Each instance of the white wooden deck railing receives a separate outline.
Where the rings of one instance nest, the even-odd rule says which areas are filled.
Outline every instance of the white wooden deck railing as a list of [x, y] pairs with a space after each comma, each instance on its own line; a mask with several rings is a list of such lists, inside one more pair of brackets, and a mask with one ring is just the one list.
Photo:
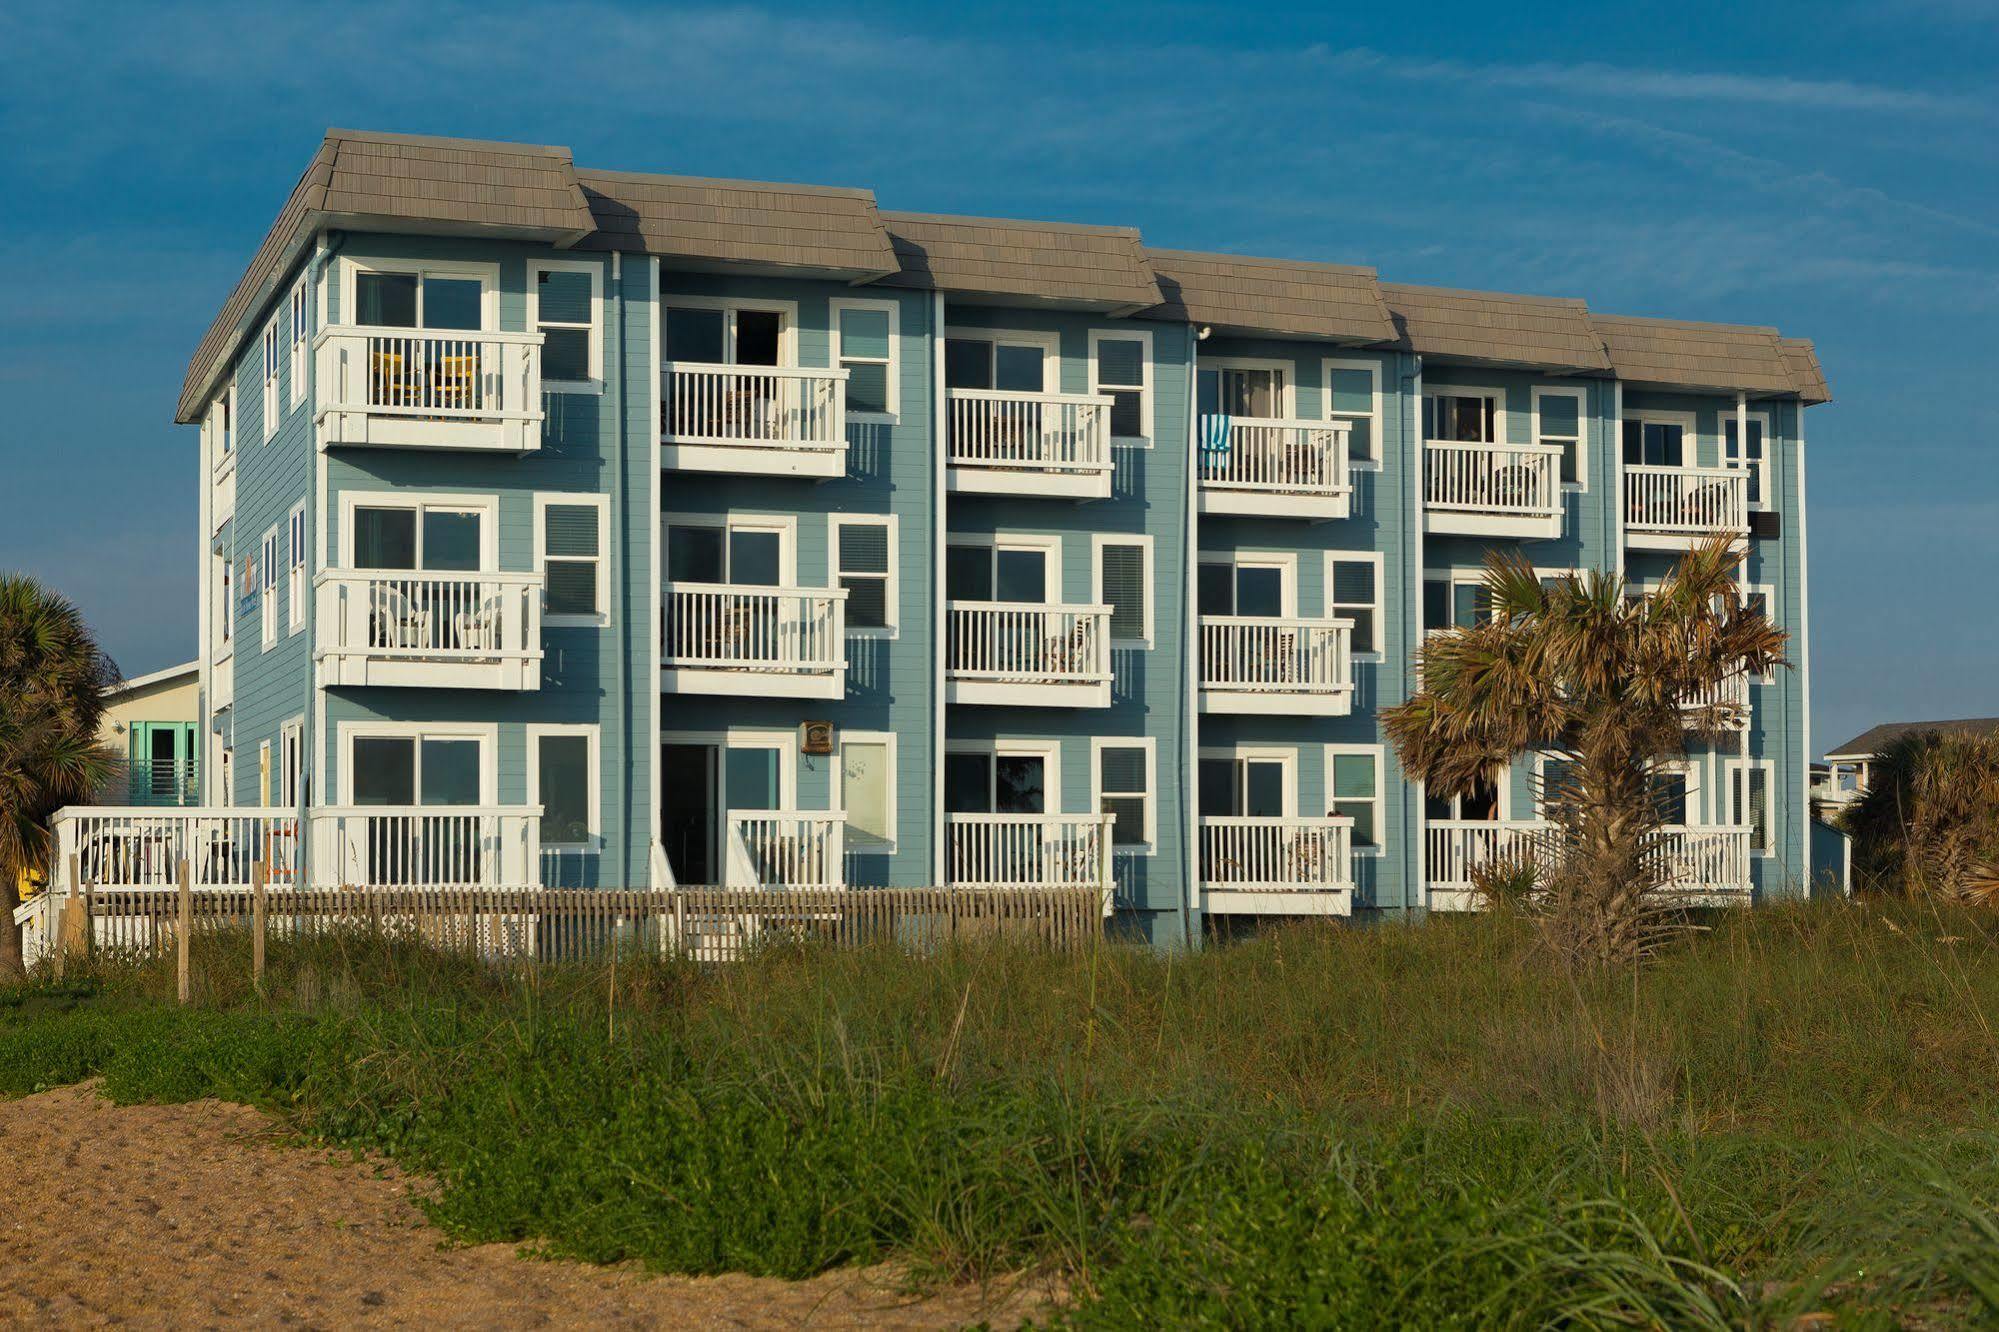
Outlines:
[[1546, 856], [1553, 848], [1551, 825], [1543, 821], [1431, 821], [1427, 823], [1425, 877], [1430, 887], [1449, 890], [1469, 890], [1474, 886], [1472, 872], [1479, 867], [1503, 858], [1532, 854]]
[[730, 835], [728, 878], [731, 887], [841, 887], [844, 882], [844, 813], [837, 811], [764, 811], [732, 810], [727, 813]]
[[1348, 467], [1349, 422], [1313, 421], [1209, 415], [1201, 418], [1199, 440], [1200, 482], [1209, 489], [1330, 497], [1350, 491]]
[[948, 461], [953, 466], [1085, 474], [1110, 472], [1110, 398], [1099, 395], [1021, 392], [949, 388]]
[[1055, 605], [955, 600], [949, 602], [949, 674], [963, 680], [1015, 683], [1103, 683], [1111, 679], [1109, 622], [1112, 609], [1106, 605]]
[[1345, 816], [1313, 817], [1203, 816], [1200, 821], [1202, 882], [1205, 889], [1225, 891], [1283, 891], [1347, 889], [1353, 886], [1351, 839], [1353, 820]]
[[1425, 443], [1425, 503], [1433, 509], [1495, 515], [1544, 517], [1560, 515], [1560, 447], [1542, 445], [1469, 443], [1431, 440]]
[[1749, 524], [1748, 472], [1740, 468], [1684, 467], [1628, 464], [1624, 465], [1625, 526], [1630, 530], [1661, 534], [1696, 536], [1717, 531], [1746, 532]]
[[193, 887], [248, 887], [253, 863], [268, 863], [271, 883], [289, 882], [296, 877], [300, 851], [295, 812], [285, 809], [187, 806], [173, 808], [90, 806], [64, 808], [52, 820], [55, 841], [50, 890], [60, 896], [69, 892], [72, 856], [81, 879], [98, 887], [178, 889], [180, 862], [187, 860]]
[[1668, 865], [1668, 886], [1692, 891], [1742, 893], [1750, 892], [1750, 827], [1731, 825], [1670, 826], [1659, 829], [1655, 836], [1665, 849]]
[[668, 362], [661, 365], [662, 438], [668, 443], [820, 451], [846, 448], [846, 369], [753, 366]]
[[[542, 336], [539, 332], [428, 330], [356, 326], [329, 326], [315, 337], [319, 419], [336, 421], [329, 442], [426, 442], [370, 438], [365, 418], [405, 418], [410, 420], [527, 425], [542, 420], [540, 379]], [[540, 441], [521, 438], [494, 442], [533, 448]]]
[[541, 653], [541, 595], [544, 576], [538, 572], [444, 572], [328, 569], [316, 576], [320, 652], [363, 655], [377, 659], [472, 662], [537, 659]]
[[662, 662], [676, 668], [745, 670], [803, 675], [826, 674], [845, 668], [845, 589], [807, 588], [673, 582], [664, 585]]
[[1256, 693], [1338, 695], [1352, 690], [1351, 621], [1284, 617], [1200, 616], [1201, 689]]
[[[1545, 821], [1429, 821], [1426, 834], [1426, 880], [1431, 888], [1458, 891], [1474, 888], [1473, 870], [1501, 858], [1533, 855], [1544, 863], [1561, 854], [1554, 827]], [[1662, 848], [1666, 888], [1693, 892], [1746, 893], [1750, 887], [1749, 856], [1750, 828], [1733, 825], [1670, 825], [1656, 830], [1654, 844]]]
[[1730, 730], [1739, 730], [1747, 727], [1750, 719], [1749, 679], [1746, 672], [1730, 676], [1714, 687], [1685, 700], [1683, 707], [1690, 710], [1710, 706], [1728, 706], [1734, 708], [1736, 720]]
[[320, 808], [310, 811], [311, 851], [310, 873], [316, 885], [340, 885], [399, 887], [468, 886], [538, 886], [541, 861], [539, 842], [540, 811], [538, 807], [485, 806], [364, 806]]
[[1099, 887], [1108, 896], [1111, 884], [1111, 814], [1003, 814], [947, 813], [947, 873], [951, 886], [977, 888], [1052, 887]]

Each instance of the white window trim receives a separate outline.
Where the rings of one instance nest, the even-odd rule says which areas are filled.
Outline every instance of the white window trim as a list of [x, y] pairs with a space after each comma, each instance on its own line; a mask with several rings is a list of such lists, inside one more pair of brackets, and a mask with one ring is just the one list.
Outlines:
[[[1763, 512], [1772, 510], [1773, 460], [1776, 449], [1774, 434], [1774, 414], [1767, 410], [1750, 409], [1746, 414], [1750, 420], [1760, 422], [1763, 429], [1763, 457], [1753, 468], [1757, 473], [1759, 498], [1749, 506], [1752, 511]], [[1716, 432], [1718, 466], [1730, 467], [1727, 439], [1730, 423], [1737, 419], [1733, 407], [1720, 409]], [[1752, 470], [1746, 465], [1743, 470]]]
[[302, 501], [291, 509], [286, 521], [286, 579], [288, 608], [288, 634], [296, 634], [304, 630], [306, 619], [306, 590], [309, 580], [308, 559], [304, 548], [306, 504]]
[[[724, 557], [727, 561], [727, 533], [736, 529], [775, 530], [780, 534], [780, 587], [797, 588], [798, 515], [733, 511], [711, 513], [686, 512], [663, 514], [661, 520], [661, 573], [664, 581], [668, 533], [674, 527], [719, 529], [724, 532]], [[829, 570], [835, 562], [829, 557]]]
[[[1244, 568], [1277, 568], [1280, 572], [1281, 618], [1298, 618], [1299, 585], [1297, 552], [1270, 552], [1242, 550], [1229, 553], [1204, 552], [1197, 556], [1197, 563], [1203, 565], [1219, 565], [1234, 570]], [[1196, 618], [1198, 618], [1198, 580]]]
[[[1111, 436], [1113, 446], [1151, 448], [1156, 437], [1155, 411], [1157, 390], [1153, 360], [1154, 344], [1151, 330], [1138, 329], [1129, 330], [1094, 328], [1089, 330], [1087, 370], [1090, 394], [1101, 394], [1105, 391], [1098, 379], [1098, 347], [1104, 341], [1137, 341], [1141, 343], [1141, 384], [1137, 387], [1141, 394], [1141, 434], [1137, 436]], [[1130, 391], [1131, 385], [1111, 386], [1121, 391]]]
[[[1426, 638], [1429, 634], [1443, 632], [1455, 626], [1455, 588], [1459, 586], [1484, 586], [1486, 573], [1482, 568], [1454, 567], [1443, 570], [1425, 570], [1421, 582], [1424, 590], [1433, 582], [1447, 583], [1453, 590], [1450, 598], [1454, 624], [1434, 629], [1422, 624], [1423, 608], [1420, 590], [1417, 609], [1420, 631]], [[1573, 572], [1575, 570], [1535, 568], [1536, 575]]]
[[[888, 315], [888, 354], [886, 360], [886, 401], [889, 410], [881, 412], [855, 410], [850, 404], [847, 413], [847, 420], [871, 424], [896, 424], [899, 418], [900, 388], [900, 301], [834, 297], [828, 302], [829, 368], [840, 369], [844, 358], [841, 344], [840, 315], [847, 311], [882, 311]], [[874, 363], [876, 358], [853, 358]]]
[[[1362, 755], [1374, 760], [1375, 792], [1368, 802], [1373, 806], [1373, 818], [1377, 841], [1373, 846], [1351, 845], [1352, 855], [1378, 858], [1385, 856], [1387, 849], [1387, 830], [1385, 822], [1385, 745], [1337, 742], [1324, 745], [1322, 786], [1325, 806], [1330, 815], [1336, 800], [1334, 788], [1335, 772], [1335, 758], [1342, 755]], [[1351, 801], [1359, 799], [1352, 797], [1339, 797]]]
[[540, 743], [547, 737], [582, 736], [587, 740], [587, 837], [582, 843], [542, 841], [543, 850], [601, 852], [604, 848], [602, 813], [601, 728], [597, 723], [530, 723], [526, 728], [527, 805], [543, 806], [540, 770]]
[[[1143, 837], [1138, 843], [1112, 844], [1115, 855], [1152, 856], [1156, 854], [1158, 839], [1158, 790], [1156, 741], [1154, 737], [1114, 737], [1092, 737], [1090, 744], [1090, 810], [1100, 813], [1103, 795], [1102, 785], [1101, 754], [1105, 748], [1120, 749], [1138, 748], [1143, 750], [1145, 776]], [[1125, 797], [1131, 793], [1115, 793]]]
[[1155, 569], [1153, 536], [1148, 534], [1097, 533], [1092, 536], [1092, 567], [1091, 584], [1093, 603], [1108, 605], [1103, 599], [1104, 552], [1107, 546], [1139, 546], [1143, 552], [1142, 620], [1143, 632], [1140, 638], [1111, 638], [1112, 648], [1153, 648], [1155, 633]]
[[610, 496], [593, 492], [536, 492], [534, 496], [534, 520], [533, 569], [546, 577], [546, 511], [551, 506], [595, 506], [599, 514], [599, 541], [596, 598], [599, 609], [595, 614], [551, 614], [544, 611], [541, 621], [545, 627], [565, 627], [606, 628], [612, 623], [612, 589], [615, 585], [612, 568], [615, 546], [611, 525]]
[[1577, 482], [1563, 482], [1563, 489], [1568, 492], [1585, 493], [1589, 491], [1589, 434], [1588, 391], [1582, 388], [1558, 387], [1535, 385], [1531, 391], [1530, 431], [1533, 443], [1544, 444], [1541, 424], [1543, 399], [1550, 397], [1570, 397], [1577, 403]]
[[259, 551], [258, 589], [261, 639], [261, 649], [267, 651], [276, 645], [279, 638], [277, 609], [278, 571], [278, 552], [281, 548], [282, 525], [273, 524], [263, 535]]
[[264, 328], [261, 345], [263, 362], [262, 399], [262, 442], [267, 443], [276, 433], [281, 415], [282, 406], [279, 388], [279, 353], [282, 346], [281, 312], [274, 312]]
[[281, 808], [296, 809], [301, 792], [299, 784], [304, 777], [303, 716], [296, 716], [283, 722], [280, 729], [279, 756], [277, 773], [278, 803]]
[[[1496, 445], [1509, 443], [1507, 393], [1503, 388], [1489, 386], [1425, 383], [1422, 394], [1425, 399], [1440, 397], [1485, 397], [1494, 400], [1493, 427], [1493, 439], [1489, 442]], [[1420, 431], [1423, 425], [1421, 418], [1422, 403], [1416, 405], [1419, 413], [1417, 424]], [[1425, 442], [1453, 443], [1461, 441], [1431, 441], [1425, 432]]]
[[1334, 569], [1337, 562], [1368, 562], [1374, 565], [1374, 600], [1371, 607], [1375, 647], [1367, 651], [1353, 650], [1352, 660], [1364, 662], [1381, 662], [1385, 660], [1384, 606], [1385, 600], [1385, 553], [1380, 551], [1330, 549], [1324, 554], [1322, 609], [1326, 619], [1340, 618], [1342, 607], [1334, 601], [1335, 580]]
[[303, 275], [294, 285], [287, 299], [285, 310], [290, 337], [289, 358], [290, 387], [289, 402], [293, 409], [305, 400], [308, 356], [311, 335], [309, 312], [309, 303], [306, 281]]
[[[603, 359], [605, 309], [603, 264], [588, 260], [536, 259], [528, 261], [526, 271], [525, 328], [530, 333], [541, 331], [538, 303], [540, 273], [549, 272], [575, 272], [587, 274], [590, 281], [590, 320], [588, 326], [588, 374], [584, 380], [555, 380], [544, 376], [541, 382], [545, 391], [589, 393], [603, 393], [605, 377]], [[558, 324], [560, 328], [575, 329], [575, 324]]]
[[[657, 298], [660, 309], [661, 353], [663, 364], [675, 363], [670, 347], [666, 345], [666, 311], [672, 307], [721, 311], [728, 316], [740, 311], [776, 313], [780, 316], [778, 350], [779, 368], [798, 368], [798, 302], [785, 300], [684, 295], [673, 293], [663, 293]], [[724, 357], [732, 357], [734, 353], [733, 321], [725, 318]], [[732, 360], [725, 360], [722, 364], [737, 364]]]
[[869, 854], [897, 854], [899, 850], [899, 797], [897, 736], [893, 731], [841, 730], [837, 740], [832, 787], [833, 809], [843, 812], [847, 809], [844, 746], [849, 743], [883, 745], [886, 751], [888, 836], [885, 841], [848, 842], [848, 851]]
[[1195, 777], [1197, 805], [1199, 779], [1198, 760], [1211, 760], [1275, 762], [1281, 765], [1283, 785], [1282, 803], [1283, 811], [1279, 817], [1298, 818], [1298, 749], [1294, 746], [1279, 746], [1251, 743], [1240, 743], [1232, 745], [1204, 745], [1198, 751]]
[[[731, 749], [774, 749], [778, 755], [779, 793], [779, 810], [798, 812], [797, 792], [799, 735], [795, 730], [744, 729], [697, 731], [665, 731], [660, 734], [660, 745], [684, 745], [713, 747], [725, 752]], [[721, 822], [717, 834], [726, 835], [727, 804], [719, 782], [727, 774], [719, 773], [716, 793], [717, 817]]]
[[1044, 814], [1050, 816], [1063, 814], [1062, 803], [1061, 762], [1062, 742], [1057, 740], [996, 739], [987, 741], [966, 741], [946, 742], [945, 755], [978, 755], [987, 758], [989, 774], [995, 776], [993, 787], [996, 794], [996, 774], [992, 774], [992, 766], [999, 757], [1037, 757], [1044, 761]]
[[[1777, 789], [1774, 759], [1752, 758], [1745, 763], [1749, 770], [1762, 770], [1765, 776], [1766, 820], [1766, 844], [1757, 845], [1752, 832], [1750, 850], [1753, 857], [1770, 858], [1776, 854], [1777, 820], [1775, 806]], [[1745, 761], [1738, 757], [1723, 759], [1721, 766], [1721, 800], [1724, 825], [1741, 826], [1746, 822], [1747, 810], [1736, 811], [1736, 771], [1744, 769]], [[1749, 778], [1745, 776], [1743, 780], [1745, 803]]]
[[[1623, 424], [1631, 422], [1679, 425], [1682, 429], [1682, 448], [1680, 461], [1669, 466], [1689, 467], [1697, 465], [1699, 456], [1699, 442], [1696, 413], [1682, 411], [1640, 408], [1626, 410], [1619, 421], [1617, 429], [1617, 456], [1620, 468], [1627, 465], [1623, 459]], [[1717, 444], [1718, 456], [1721, 447]]]
[[276, 771], [272, 756], [272, 741], [267, 738], [258, 742], [258, 785], [259, 807], [267, 809], [273, 807], [271, 788]]
[[1266, 358], [1231, 356], [1197, 358], [1195, 391], [1198, 399], [1198, 377], [1202, 371], [1255, 370], [1270, 370], [1280, 372], [1285, 381], [1277, 419], [1297, 419], [1298, 369], [1294, 361], [1281, 358]]
[[[375, 720], [348, 720], [337, 723], [336, 740], [339, 759], [341, 805], [353, 806], [353, 742], [361, 738], [410, 738], [420, 741], [426, 738], [473, 739], [480, 741], [480, 805], [490, 807], [497, 804], [499, 727], [497, 723], [430, 722], [391, 722]], [[420, 744], [415, 754], [420, 769], [421, 753]], [[421, 789], [419, 770], [417, 788]]]
[[1052, 393], [1060, 390], [1061, 343], [1060, 334], [1052, 331], [1005, 328], [946, 326], [945, 340], [976, 341], [999, 345], [1033, 346], [1042, 351], [1042, 393]]
[[[842, 528], [849, 526], [887, 526], [887, 570], [884, 589], [886, 626], [880, 627], [846, 625], [847, 638], [882, 639], [898, 639], [900, 622], [899, 518], [894, 514], [834, 513], [828, 515], [827, 555], [829, 571], [829, 588], [836, 589], [841, 586], [840, 580], [846, 572], [840, 566], [840, 539]], [[856, 577], [876, 577], [871, 574], [855, 574]]]
[[995, 589], [997, 585], [997, 553], [1002, 549], [1038, 549], [1046, 556], [1045, 596], [1052, 594], [1053, 598], [1038, 604], [1047, 605], [1067, 604], [1062, 597], [1064, 579], [1063, 558], [1063, 537], [1059, 534], [1005, 532], [1001, 533], [947, 533], [945, 540], [946, 549], [956, 546], [984, 548], [992, 553], [992, 570]]
[[418, 553], [421, 557], [421, 512], [426, 509], [481, 512], [481, 572], [498, 572], [499, 497], [493, 494], [465, 494], [406, 491], [343, 491], [341, 495], [341, 546], [342, 568], [355, 569], [356, 512], [360, 507], [412, 509], [419, 514]]
[[[1510, 764], [1502, 763], [1491, 769], [1491, 780], [1495, 790], [1497, 807], [1495, 822], [1509, 822], [1514, 819], [1513, 770]], [[1414, 783], [1417, 789], [1418, 811], [1424, 811], [1424, 824], [1431, 822], [1427, 815], [1427, 788], [1425, 783], [1418, 781]], [[1454, 810], [1448, 822], [1462, 822], [1462, 795], [1450, 799]]]
[[499, 331], [499, 300], [500, 268], [497, 263], [445, 260], [404, 260], [342, 256], [339, 261], [340, 277], [340, 308], [343, 313], [342, 326], [354, 327], [357, 310], [357, 277], [362, 273], [434, 274], [454, 278], [477, 278], [481, 283], [481, 331]]
[[[1328, 357], [1322, 359], [1321, 381], [1322, 417], [1328, 420], [1368, 419], [1376, 456], [1369, 459], [1355, 459], [1349, 453], [1348, 470], [1381, 472], [1387, 450], [1382, 431], [1383, 410], [1382, 365], [1376, 360], [1356, 358]], [[1369, 375], [1371, 384], [1371, 406], [1369, 412], [1364, 414], [1335, 410], [1332, 375], [1335, 370], [1364, 371]]]

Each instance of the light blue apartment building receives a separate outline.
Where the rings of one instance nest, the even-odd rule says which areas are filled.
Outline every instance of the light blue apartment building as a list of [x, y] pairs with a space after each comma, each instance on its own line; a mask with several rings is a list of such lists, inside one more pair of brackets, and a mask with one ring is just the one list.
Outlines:
[[1480, 614], [1479, 566], [1492, 548], [1517, 550], [1547, 572], [1598, 567], [1653, 581], [1702, 533], [1725, 528], [1743, 540], [1745, 583], [1793, 637], [1795, 668], [1736, 686], [1748, 721], [1726, 744], [1690, 743], [1672, 787], [1684, 888], [1727, 902], [1805, 892], [1808, 766], [1803, 408], [1829, 397], [1810, 344], [1766, 328], [1605, 316], [1580, 301], [1392, 285], [1365, 268], [1153, 249], [1132, 229], [885, 212], [867, 191], [586, 170], [561, 148], [330, 131], [190, 364], [177, 418], [201, 432], [201, 682], [204, 803], [302, 811], [306, 873], [345, 882], [1102, 886], [1121, 927], [1167, 945], [1268, 916], [1406, 913], [1467, 907], [1470, 869], [1536, 828], [1534, 757], [1467, 798], [1435, 801], [1402, 776], [1377, 717], [1408, 694], [1423, 634]]

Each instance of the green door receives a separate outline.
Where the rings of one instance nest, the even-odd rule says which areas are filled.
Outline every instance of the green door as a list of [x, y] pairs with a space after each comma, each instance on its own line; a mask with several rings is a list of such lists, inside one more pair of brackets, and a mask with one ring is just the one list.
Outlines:
[[195, 722], [134, 722], [128, 733], [128, 800], [135, 805], [178, 805], [195, 803], [198, 791]]

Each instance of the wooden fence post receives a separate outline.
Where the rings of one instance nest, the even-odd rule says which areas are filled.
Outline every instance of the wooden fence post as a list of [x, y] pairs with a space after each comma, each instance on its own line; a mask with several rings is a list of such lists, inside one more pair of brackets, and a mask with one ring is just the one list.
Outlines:
[[251, 874], [252, 902], [252, 944], [253, 988], [262, 997], [265, 966], [267, 909], [266, 896], [268, 865], [265, 861], [253, 862]]
[[177, 962], [178, 1001], [182, 1006], [190, 1002], [190, 941], [192, 918], [191, 866], [188, 859], [182, 858], [179, 867]]

